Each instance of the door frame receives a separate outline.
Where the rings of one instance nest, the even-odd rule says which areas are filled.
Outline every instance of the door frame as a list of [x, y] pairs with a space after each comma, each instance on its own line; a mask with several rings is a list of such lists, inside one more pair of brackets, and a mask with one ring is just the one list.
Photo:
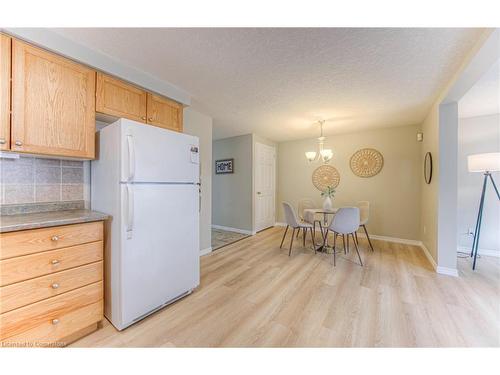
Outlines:
[[[276, 158], [277, 160], [277, 155], [276, 146], [267, 144], [262, 142], [255, 141], [253, 149], [253, 164], [252, 168], [253, 176], [252, 200], [253, 216], [253, 232], [256, 233], [260, 231], [264, 230], [274, 225], [276, 221], [276, 197], [277, 193], [276, 189], [277, 185], [276, 180], [277, 175], [276, 171], [277, 167]], [[273, 176], [272, 180], [273, 184], [273, 205], [272, 203], [273, 211], [273, 216], [274, 220], [271, 226], [262, 228], [257, 228], [256, 216], [256, 195], [257, 191], [256, 186], [257, 153], [259, 147], [263, 147], [267, 148], [272, 149], [273, 155]]]

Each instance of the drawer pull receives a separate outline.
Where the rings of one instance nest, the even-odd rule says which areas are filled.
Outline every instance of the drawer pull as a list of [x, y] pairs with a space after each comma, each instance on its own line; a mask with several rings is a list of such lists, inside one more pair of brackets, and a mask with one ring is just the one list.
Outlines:
[[57, 325], [59, 323], [59, 319], [53, 319], [52, 322], [53, 325]]
[[53, 241], [58, 241], [59, 240], [59, 236], [55, 235], [50, 239]]
[[57, 265], [61, 262], [58, 260], [52, 260], [51, 263], [53, 265]]
[[59, 284], [58, 283], [54, 283], [50, 286], [54, 289], [58, 289], [59, 288]]

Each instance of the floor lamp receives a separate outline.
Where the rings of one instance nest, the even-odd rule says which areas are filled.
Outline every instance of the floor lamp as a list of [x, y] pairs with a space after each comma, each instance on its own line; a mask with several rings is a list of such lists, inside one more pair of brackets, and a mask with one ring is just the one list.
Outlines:
[[480, 233], [481, 230], [482, 216], [484, 206], [485, 194], [488, 180], [490, 180], [495, 190], [498, 199], [500, 200], [500, 195], [491, 173], [494, 171], [500, 171], [500, 152], [490, 153], [476, 154], [468, 156], [468, 168], [469, 172], [480, 172], [484, 174], [482, 190], [476, 224], [471, 252], [471, 257], [474, 257], [472, 270], [475, 270], [478, 249]]

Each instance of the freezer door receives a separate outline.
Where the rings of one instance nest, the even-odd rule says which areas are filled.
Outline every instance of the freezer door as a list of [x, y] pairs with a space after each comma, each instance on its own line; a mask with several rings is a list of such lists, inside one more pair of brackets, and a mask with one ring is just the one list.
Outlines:
[[194, 185], [134, 184], [121, 184], [123, 218], [121, 228], [121, 307], [122, 327], [126, 327], [139, 318], [171, 300], [196, 287], [199, 283], [199, 234], [198, 187]]
[[120, 119], [121, 131], [121, 181], [148, 182], [199, 182], [199, 141], [197, 137], [135, 122], [130, 120]]

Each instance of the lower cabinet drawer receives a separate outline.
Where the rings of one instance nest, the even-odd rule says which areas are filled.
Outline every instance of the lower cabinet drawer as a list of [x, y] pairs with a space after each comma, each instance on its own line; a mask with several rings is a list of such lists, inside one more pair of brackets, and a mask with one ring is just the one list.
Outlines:
[[0, 286], [3, 286], [18, 282], [53, 273], [102, 260], [103, 256], [103, 242], [99, 241], [90, 243], [28, 255], [15, 258], [0, 260]]
[[36, 327], [9, 338], [1, 342], [0, 346], [11, 347], [25, 346], [29, 347], [34, 346], [65, 346], [71, 342], [64, 341], [67, 337], [96, 323], [103, 319], [103, 302], [102, 300], [83, 307], [63, 315], [59, 317], [59, 323], [55, 325], [51, 322], [45, 322]]
[[98, 262], [39, 277], [25, 281], [5, 286], [0, 288], [0, 314], [70, 291], [102, 280], [103, 278], [103, 261]]
[[[19, 340], [25, 341], [36, 340], [58, 340], [102, 319], [103, 282], [102, 281], [35, 303], [0, 315], [0, 338], [1, 342], [15, 343]], [[83, 309], [91, 305], [100, 306], [98, 313], [95, 308]]]

